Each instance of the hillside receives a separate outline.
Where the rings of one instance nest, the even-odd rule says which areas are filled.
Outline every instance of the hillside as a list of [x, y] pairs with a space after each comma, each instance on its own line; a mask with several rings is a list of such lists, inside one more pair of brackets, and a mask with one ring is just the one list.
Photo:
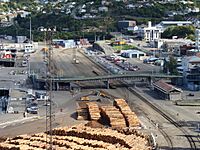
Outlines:
[[194, 2], [188, 3], [179, 2], [173, 3], [165, 3], [158, 1], [152, 1], [146, 2], [134, 0], [129, 0], [125, 1], [119, 0], [101, 0], [103, 1], [95, 0], [77, 0], [59, 1], [48, 3], [44, 3], [32, 0], [28, 2], [24, 0], [14, 0], [9, 3], [4, 3], [0, 6], [0, 10], [4, 12], [8, 12], [17, 13], [18, 15], [14, 22], [12, 26], [4, 28], [5, 29], [0, 28], [0, 34], [8, 34], [12, 35], [15, 34], [28, 35], [29, 21], [30, 15], [25, 18], [21, 17], [16, 11], [21, 10], [31, 12], [32, 24], [33, 33], [36, 40], [41, 40], [43, 34], [38, 31], [38, 28], [42, 26], [45, 27], [57, 27], [57, 32], [54, 37], [65, 38], [71, 38], [90, 37], [94, 38], [93, 34], [95, 33], [99, 36], [105, 35], [109, 35], [110, 32], [117, 31], [117, 22], [120, 20], [136, 20], [138, 25], [145, 24], [150, 20], [154, 23], [156, 23], [162, 20], [184, 20], [189, 18], [198, 17], [200, 13], [193, 11], [198, 8], [199, 4]]

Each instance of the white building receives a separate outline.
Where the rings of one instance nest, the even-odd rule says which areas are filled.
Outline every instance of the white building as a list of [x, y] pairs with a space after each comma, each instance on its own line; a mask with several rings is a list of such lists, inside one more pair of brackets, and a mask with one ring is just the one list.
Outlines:
[[151, 21], [148, 22], [148, 27], [144, 28], [144, 39], [148, 42], [154, 42], [159, 40], [161, 36], [161, 30], [155, 26], [153, 27], [152, 28]]
[[76, 45], [75, 41], [71, 39], [71, 40], [57, 39], [53, 39], [53, 43], [56, 45], [62, 46], [64, 48], [75, 48], [76, 46]]
[[29, 43], [26, 43], [24, 46], [24, 52], [27, 53], [31, 53], [35, 52], [34, 47], [33, 49], [33, 44]]
[[10, 0], [0, 0], [0, 2], [5, 2], [3, 3], [7, 2], [10, 2]]
[[108, 11], [108, 7], [103, 6], [98, 8], [99, 12], [107, 12]]
[[147, 55], [143, 52], [136, 50], [127, 50], [123, 52], [122, 52], [121, 56], [128, 58], [139, 58]]
[[67, 48], [75, 48], [76, 46], [76, 44], [74, 40], [66, 40], [64, 44], [64, 47]]
[[200, 50], [200, 29], [196, 29], [195, 34], [195, 41], [196, 39], [195, 44], [197, 50]]
[[3, 43], [0, 48], [0, 49], [7, 50], [12, 49], [16, 49], [18, 51], [24, 51], [26, 53], [32, 53], [36, 51], [37, 48], [38, 50], [38, 43], [36, 42], [32, 42], [34, 43]]
[[31, 14], [32, 13], [27, 11], [21, 10], [17, 11], [18, 14], [23, 18], [24, 18]]

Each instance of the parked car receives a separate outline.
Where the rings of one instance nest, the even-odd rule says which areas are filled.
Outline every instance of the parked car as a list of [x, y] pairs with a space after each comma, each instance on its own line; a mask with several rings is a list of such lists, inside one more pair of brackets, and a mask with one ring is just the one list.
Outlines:
[[28, 62], [25, 60], [23, 60], [22, 63], [22, 67], [27, 67], [28, 66]]
[[193, 93], [189, 93], [188, 96], [194, 96], [194, 94]]
[[36, 114], [38, 113], [38, 107], [28, 107], [27, 109], [27, 113]]

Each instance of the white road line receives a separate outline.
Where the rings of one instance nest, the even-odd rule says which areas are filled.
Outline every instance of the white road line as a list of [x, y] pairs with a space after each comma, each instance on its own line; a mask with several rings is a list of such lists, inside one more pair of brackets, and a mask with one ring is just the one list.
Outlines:
[[29, 121], [32, 121], [43, 118], [39, 116], [34, 116], [32, 117], [24, 118], [12, 121], [5, 122], [0, 124], [0, 128], [4, 128], [8, 126], [12, 126], [18, 124], [22, 124]]

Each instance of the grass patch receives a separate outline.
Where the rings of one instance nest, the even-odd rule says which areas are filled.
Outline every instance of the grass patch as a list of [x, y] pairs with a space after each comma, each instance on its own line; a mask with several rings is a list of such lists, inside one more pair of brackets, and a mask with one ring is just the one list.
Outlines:
[[125, 50], [134, 49], [138, 49], [138, 48], [132, 45], [120, 45], [116, 46], [113, 46], [114, 50]]

